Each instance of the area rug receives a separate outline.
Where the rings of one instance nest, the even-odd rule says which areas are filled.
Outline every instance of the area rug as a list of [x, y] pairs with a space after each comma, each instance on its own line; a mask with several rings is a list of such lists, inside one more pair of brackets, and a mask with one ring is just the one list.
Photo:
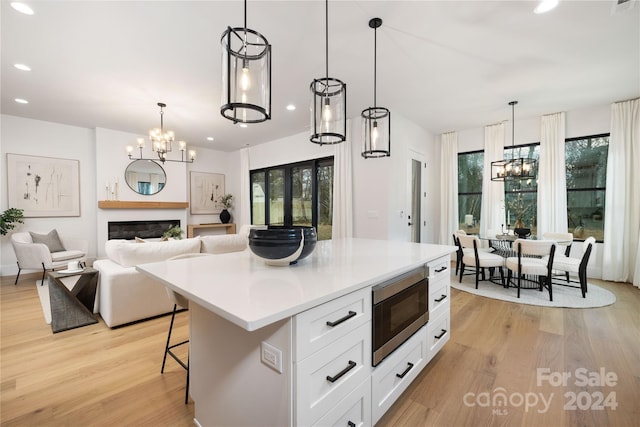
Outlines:
[[615, 295], [609, 291], [591, 283], [588, 282], [586, 298], [582, 298], [581, 289], [557, 285], [553, 285], [553, 301], [549, 301], [548, 290], [544, 288], [542, 292], [536, 289], [521, 289], [520, 298], [517, 298], [517, 288], [506, 288], [488, 281], [480, 281], [477, 289], [475, 289], [475, 275], [469, 275], [463, 276], [462, 283], [459, 283], [459, 277], [451, 275], [451, 287], [480, 296], [517, 303], [550, 307], [583, 308], [603, 307], [615, 303], [616, 299]]
[[47, 324], [51, 324], [51, 312], [49, 292], [49, 289], [47, 281], [43, 286], [40, 285], [42, 281], [37, 279], [36, 286], [42, 309], [45, 321]]

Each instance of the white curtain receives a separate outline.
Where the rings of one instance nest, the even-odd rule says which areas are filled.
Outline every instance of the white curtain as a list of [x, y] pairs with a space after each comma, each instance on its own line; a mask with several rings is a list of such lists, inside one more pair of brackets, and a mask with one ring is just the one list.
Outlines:
[[612, 104], [611, 129], [608, 152], [607, 165], [603, 254], [603, 279], [624, 282], [632, 282], [635, 286], [640, 287], [640, 258], [638, 249], [640, 244], [640, 170], [640, 112], [640, 98]]
[[251, 203], [250, 196], [251, 198], [250, 185], [250, 149], [247, 147], [240, 149], [240, 159], [241, 163], [240, 172], [240, 210], [241, 214], [239, 220], [240, 226], [251, 224]]
[[441, 205], [441, 222], [439, 242], [441, 244], [453, 245], [452, 236], [453, 232], [459, 228], [458, 203], [458, 136], [457, 132], [450, 132], [441, 135], [441, 187], [440, 191]]
[[332, 239], [347, 238], [353, 236], [353, 202], [352, 169], [351, 120], [347, 120], [347, 129], [346, 142], [334, 145], [334, 173], [333, 196], [333, 210]]
[[565, 160], [565, 112], [541, 116], [541, 129], [540, 152], [538, 168], [537, 223], [537, 232], [540, 239], [545, 232], [568, 232], [567, 215], [566, 171]]
[[503, 122], [495, 125], [485, 126], [485, 139], [484, 166], [480, 223], [480, 236], [486, 236], [489, 230], [501, 230], [501, 225], [505, 225], [506, 230], [504, 211], [504, 183], [500, 181], [491, 181], [491, 162], [504, 159], [505, 126]]

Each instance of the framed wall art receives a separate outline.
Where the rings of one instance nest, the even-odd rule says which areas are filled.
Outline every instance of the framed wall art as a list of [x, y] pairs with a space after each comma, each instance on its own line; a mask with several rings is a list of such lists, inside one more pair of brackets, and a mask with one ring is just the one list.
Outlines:
[[225, 175], [212, 173], [198, 172], [190, 171], [190, 210], [191, 214], [219, 214], [223, 208], [220, 199], [225, 193]]
[[25, 217], [47, 217], [80, 216], [79, 160], [74, 160], [7, 153], [7, 162], [8, 206], [15, 208], [22, 209]]

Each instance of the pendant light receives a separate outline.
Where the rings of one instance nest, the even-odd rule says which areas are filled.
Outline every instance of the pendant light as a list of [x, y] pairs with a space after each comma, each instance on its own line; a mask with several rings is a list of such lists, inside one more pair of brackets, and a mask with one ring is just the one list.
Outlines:
[[325, 0], [325, 13], [326, 17], [325, 30], [325, 77], [318, 79], [314, 79], [310, 85], [310, 89], [313, 97], [311, 107], [311, 132], [310, 141], [319, 145], [340, 143], [346, 140], [346, 84], [337, 79], [329, 77], [328, 68], [328, 0]]
[[377, 49], [377, 30], [382, 24], [382, 19], [378, 18], [374, 18], [369, 21], [369, 27], [374, 29], [374, 98], [373, 106], [362, 111], [362, 127], [363, 149], [361, 155], [365, 158], [377, 158], [390, 156], [390, 112], [387, 108], [381, 107], [377, 107], [376, 93]]
[[196, 153], [193, 149], [189, 151], [187, 160], [185, 160], [185, 153], [187, 149], [185, 141], [178, 141], [178, 148], [181, 153], [181, 159], [177, 160], [167, 159], [167, 153], [172, 152], [172, 145], [175, 140], [175, 135], [173, 131], [165, 131], [163, 117], [166, 104], [160, 102], [156, 104], [160, 107], [160, 128], [155, 128], [149, 131], [149, 138], [152, 150], [157, 154], [158, 159], [150, 158], [144, 158], [142, 151], [145, 146], [145, 141], [142, 137], [137, 139], [137, 147], [139, 150], [139, 157], [134, 157], [133, 154], [134, 149], [132, 145], [126, 147], [129, 159], [134, 160], [149, 160], [153, 161], [158, 160], [164, 164], [166, 162], [172, 162], [193, 163], [195, 159]]
[[247, 1], [244, 0], [244, 28], [234, 28], [228, 27], [221, 37], [222, 54], [222, 86], [221, 115], [235, 123], [259, 123], [271, 119], [271, 46], [263, 35], [247, 27]]
[[512, 101], [508, 103], [512, 108], [512, 158], [491, 162], [491, 181], [506, 181], [526, 180], [535, 178], [536, 174], [536, 160], [531, 158], [515, 157], [514, 143], [515, 137], [515, 112], [514, 114], [515, 106], [519, 101]]

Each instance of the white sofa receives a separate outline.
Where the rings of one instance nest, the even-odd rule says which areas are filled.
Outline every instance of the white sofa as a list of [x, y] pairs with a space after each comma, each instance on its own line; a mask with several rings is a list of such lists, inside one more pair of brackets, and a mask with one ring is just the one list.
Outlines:
[[173, 304], [168, 295], [164, 285], [137, 271], [134, 267], [139, 264], [162, 261], [178, 255], [203, 252], [215, 254], [246, 250], [248, 230], [242, 229], [239, 234], [203, 236], [188, 239], [139, 243], [129, 240], [108, 240], [105, 245], [106, 258], [94, 261], [93, 267], [99, 271], [99, 311], [107, 326], [112, 327], [119, 326], [171, 312], [173, 308]]

